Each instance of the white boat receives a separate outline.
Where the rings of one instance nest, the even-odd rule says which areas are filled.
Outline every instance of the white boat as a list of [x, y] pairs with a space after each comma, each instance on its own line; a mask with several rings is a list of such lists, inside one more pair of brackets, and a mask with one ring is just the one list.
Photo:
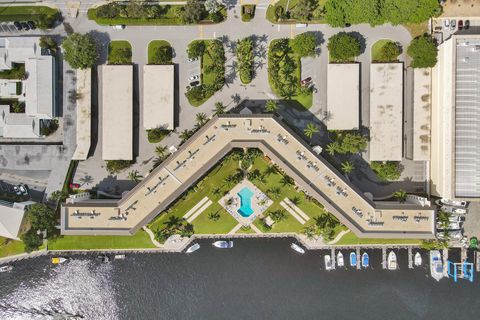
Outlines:
[[356, 267], [357, 263], [357, 256], [355, 252], [351, 252], [350, 255], [350, 266], [355, 267]]
[[329, 271], [333, 269], [332, 263], [330, 255], [325, 255], [324, 257], [325, 269]]
[[114, 259], [117, 260], [124, 260], [126, 256], [124, 255], [126, 254], [118, 254], [114, 256]]
[[388, 270], [396, 270], [398, 266], [397, 265], [397, 258], [395, 252], [391, 251], [390, 251], [388, 255], [387, 264], [387, 265]]
[[417, 266], [421, 266], [422, 264], [422, 258], [420, 253], [418, 252], [417, 251], [414, 257], [414, 265]]
[[437, 239], [444, 240], [451, 240], [460, 241], [463, 237], [463, 232], [460, 230], [456, 231], [441, 231], [436, 234]]
[[67, 259], [63, 257], [53, 257], [51, 260], [52, 263], [55, 264], [60, 264], [65, 262], [66, 260], [67, 262]]
[[197, 251], [200, 247], [201, 246], [197, 243], [195, 243], [195, 244], [189, 247], [186, 251], [186, 253], [191, 253]]
[[9, 271], [13, 270], [13, 266], [7, 265], [5, 266], [0, 267], [0, 272], [11, 272]]
[[432, 278], [433, 278], [438, 281], [444, 277], [444, 272], [442, 258], [439, 250], [433, 250], [431, 251], [430, 252], [430, 270]]
[[448, 224], [444, 225], [443, 223], [439, 222], [436, 223], [437, 230], [460, 230], [462, 227], [461, 222], [453, 222], [449, 221]]
[[362, 255], [361, 263], [363, 268], [368, 268], [369, 266], [369, 257], [368, 253], [364, 252]]
[[442, 206], [440, 210], [446, 212], [454, 214], [467, 214], [467, 210], [465, 208], [461, 208], [446, 206]]
[[456, 201], [449, 199], [443, 198], [439, 200], [439, 203], [442, 204], [449, 206], [464, 208], [466, 208], [468, 204], [466, 201]]
[[98, 257], [97, 255], [97, 260], [98, 260], [104, 263], [108, 263], [110, 260], [108, 256], [106, 255], [99, 255]]
[[234, 247], [233, 246], [233, 241], [217, 241], [212, 244], [212, 245], [218, 248], [226, 249]]
[[344, 258], [342, 253], [340, 252], [338, 252], [337, 255], [337, 263], [338, 267], [344, 267]]
[[291, 243], [290, 247], [297, 252], [301, 254], [304, 254], [305, 252], [305, 250], [301, 247], [294, 243]]

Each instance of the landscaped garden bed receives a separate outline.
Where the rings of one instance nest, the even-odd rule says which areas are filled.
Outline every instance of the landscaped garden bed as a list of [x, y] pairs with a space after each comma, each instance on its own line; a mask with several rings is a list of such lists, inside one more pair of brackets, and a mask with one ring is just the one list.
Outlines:
[[123, 65], [132, 63], [132, 47], [128, 41], [120, 40], [116, 40], [109, 43], [108, 52], [108, 63], [115, 65]]
[[319, 0], [315, 1], [307, 0], [279, 0], [267, 8], [266, 17], [270, 22], [275, 23], [325, 23], [324, 14], [324, 7], [326, 0]]
[[88, 10], [88, 18], [102, 25], [173, 25], [194, 24], [198, 23], [205, 24], [221, 22], [227, 18], [226, 8], [220, 5], [218, 11], [211, 13], [207, 12], [203, 4], [197, 0], [189, 0], [186, 5], [167, 5], [147, 3], [137, 1], [133, 1], [126, 3], [113, 2], [94, 8]]
[[254, 47], [254, 43], [252, 37], [248, 37], [239, 41], [236, 49], [237, 57], [239, 65], [239, 73], [240, 79], [243, 84], [247, 84], [251, 82], [253, 77], [254, 71], [253, 67], [254, 51], [253, 53]]
[[398, 57], [401, 53], [401, 48], [394, 42], [388, 39], [381, 39], [374, 43], [371, 49], [371, 60], [374, 62], [386, 63], [387, 62], [398, 62]]
[[[290, 102], [307, 109], [312, 106], [313, 99], [312, 88], [307, 85], [301, 85], [300, 81], [301, 75], [301, 58], [306, 56], [315, 54], [315, 39], [313, 33], [306, 33], [295, 36], [295, 39], [275, 39], [270, 44], [268, 54], [268, 73], [270, 86], [276, 95]], [[310, 44], [305, 43], [313, 41], [313, 52]], [[307, 37], [309, 41], [302, 41]], [[308, 54], [305, 54], [305, 49]]]
[[147, 130], [147, 137], [149, 142], [152, 143], [158, 143], [162, 141], [170, 132], [171, 131], [159, 128], [155, 128], [157, 129], [153, 129]]
[[173, 51], [170, 43], [164, 40], [154, 40], [149, 43], [148, 48], [148, 64], [163, 65], [172, 64], [172, 59]]
[[189, 87], [187, 89], [186, 96], [192, 106], [200, 106], [210, 98], [214, 93], [222, 88], [225, 82], [225, 53], [223, 45], [219, 40], [196, 40], [189, 44], [188, 51], [189, 58], [199, 58], [201, 61], [201, 70], [200, 85]]
[[255, 14], [256, 5], [249, 4], [247, 5], [243, 5], [241, 6], [242, 20], [244, 22], [248, 22], [252, 19], [254, 18]]

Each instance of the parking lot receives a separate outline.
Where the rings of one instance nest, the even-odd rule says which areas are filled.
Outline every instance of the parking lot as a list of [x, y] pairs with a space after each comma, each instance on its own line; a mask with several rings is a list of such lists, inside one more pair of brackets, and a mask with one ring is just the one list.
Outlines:
[[3, 33], [8, 33], [13, 34], [20, 33], [31, 32], [37, 29], [37, 28], [36, 24], [32, 21], [19, 21], [17, 22], [4, 22], [0, 23], [0, 34]]
[[194, 61], [187, 62], [186, 66], [188, 67], [188, 81], [191, 87], [192, 86], [196, 86], [200, 84], [201, 82], [200, 76], [201, 72], [201, 68], [200, 59], [198, 59]]
[[432, 27], [436, 40], [440, 43], [448, 39], [452, 34], [477, 32], [473, 30], [478, 30], [478, 27], [480, 27], [480, 19], [474, 19], [458, 17], [454, 17], [450, 18], [438, 18], [432, 20]]

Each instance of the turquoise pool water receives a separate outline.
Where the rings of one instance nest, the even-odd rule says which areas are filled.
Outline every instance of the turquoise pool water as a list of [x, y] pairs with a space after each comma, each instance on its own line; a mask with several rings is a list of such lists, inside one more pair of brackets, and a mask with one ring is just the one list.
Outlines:
[[240, 198], [241, 202], [241, 205], [238, 211], [242, 217], [248, 217], [253, 214], [254, 210], [252, 208], [251, 203], [251, 199], [254, 194], [248, 187], [244, 187], [237, 193]]

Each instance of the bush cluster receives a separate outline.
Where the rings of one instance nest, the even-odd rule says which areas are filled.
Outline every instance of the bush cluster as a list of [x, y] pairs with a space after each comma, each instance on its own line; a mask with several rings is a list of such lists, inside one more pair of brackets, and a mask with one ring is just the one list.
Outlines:
[[247, 37], [239, 41], [237, 47], [237, 56], [239, 63], [239, 73], [241, 81], [246, 84], [251, 82], [253, 75], [253, 60], [254, 56], [253, 51], [253, 45], [254, 47], [253, 41], [251, 37]]

